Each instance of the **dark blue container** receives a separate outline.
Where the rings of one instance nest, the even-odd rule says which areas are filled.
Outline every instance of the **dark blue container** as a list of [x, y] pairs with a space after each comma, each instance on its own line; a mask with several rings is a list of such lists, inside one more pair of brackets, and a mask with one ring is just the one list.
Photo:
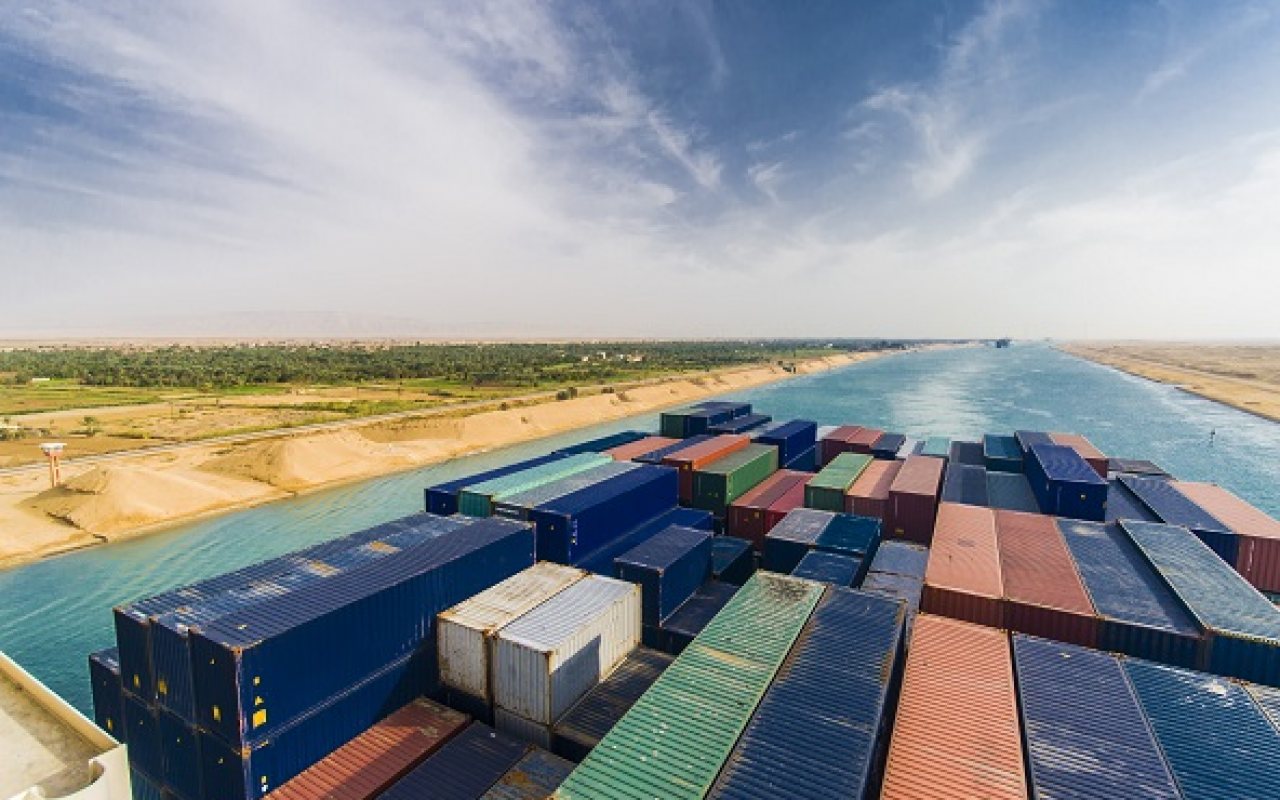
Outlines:
[[708, 797], [720, 800], [768, 800], [783, 797], [793, 800], [873, 797], [892, 726], [892, 702], [900, 681], [905, 610], [901, 603], [851, 590], [832, 589], [818, 603], [725, 764]]
[[986, 472], [987, 505], [992, 508], [1036, 513], [1040, 513], [1040, 507], [1026, 477], [1021, 474], [998, 472]]
[[576, 561], [571, 565], [596, 574], [612, 577], [614, 573], [614, 559], [659, 532], [673, 525], [701, 530], [712, 531], [714, 517], [708, 512], [694, 509], [676, 508], [662, 513], [621, 534], [613, 540]]
[[531, 509], [530, 520], [536, 526], [538, 559], [568, 564], [617, 538], [620, 533], [676, 506], [678, 499], [678, 484], [677, 471], [667, 467], [647, 466], [615, 477]]
[[124, 722], [127, 728], [128, 756], [130, 766], [141, 771], [147, 775], [157, 779], [163, 774], [163, 756], [157, 715], [155, 707], [125, 691], [122, 696]]
[[900, 448], [905, 444], [907, 437], [900, 433], [883, 433], [871, 447], [871, 453], [876, 459], [891, 460], [895, 459]]
[[567, 457], [559, 452], [546, 455], [459, 478], [424, 489], [426, 511], [433, 514], [448, 516], [458, 513], [458, 492], [466, 486], [507, 475]]
[[477, 800], [531, 750], [530, 745], [500, 733], [477, 721], [469, 726], [380, 796], [378, 800]]
[[949, 446], [948, 463], [953, 464], [963, 464], [986, 467], [983, 448], [983, 444], [976, 442], [952, 441]]
[[1109, 458], [1108, 463], [1108, 475], [1116, 475], [1125, 473], [1134, 475], [1171, 478], [1171, 475], [1152, 461], [1139, 459]]
[[750, 542], [730, 536], [716, 536], [712, 541], [712, 577], [717, 580], [737, 586], [743, 585], [755, 571], [754, 556]]
[[1014, 437], [1023, 456], [1024, 462], [1027, 457], [1032, 446], [1040, 444], [1055, 444], [1048, 432], [1021, 430], [1014, 432]]
[[575, 764], [544, 750], [533, 748], [505, 774], [484, 794], [482, 800], [544, 800], [551, 796], [574, 768]]
[[743, 416], [735, 418], [710, 426], [707, 432], [715, 435], [730, 434], [743, 434], [767, 424], [772, 420], [772, 416], [761, 414], [748, 414]]
[[634, 458], [631, 460], [637, 463], [653, 465], [659, 465], [666, 456], [677, 451], [714, 438], [710, 433], [697, 436], [690, 437]]
[[1246, 691], [1250, 694], [1276, 729], [1280, 732], [1280, 689], [1256, 684], [1245, 684]]
[[593, 439], [558, 449], [552, 454], [564, 456], [593, 452], [601, 452], [648, 437], [650, 434], [638, 431], [623, 431]]
[[[849, 514], [837, 514], [820, 534], [816, 542], [816, 549], [858, 558], [867, 567], [879, 546], [881, 539], [881, 521], [875, 518]], [[859, 573], [857, 580], [861, 579], [863, 574]]]
[[[344, 692], [326, 700], [259, 741], [240, 747], [232, 747], [219, 737], [202, 730], [200, 736], [201, 777], [205, 800], [247, 800], [261, 798], [416, 697], [430, 692], [435, 670], [435, 648], [423, 648], [390, 664]], [[320, 662], [314, 665], [322, 669], [325, 663]]]
[[860, 580], [864, 562], [858, 557], [829, 552], [811, 551], [805, 555], [791, 572], [792, 576], [829, 584], [838, 587], [846, 588], [856, 585]]
[[1207, 632], [1206, 651], [1202, 656], [1202, 666], [1212, 672], [1272, 685], [1280, 685], [1280, 610], [1185, 528], [1157, 523], [1124, 521], [1119, 524], [1192, 615]]
[[1108, 522], [1114, 522], [1120, 520], [1134, 520], [1159, 523], [1160, 519], [1118, 479], [1113, 478], [1108, 481], [1108, 494], [1106, 516]]
[[1168, 481], [1158, 478], [1121, 475], [1117, 480], [1157, 516], [1159, 521], [1189, 529], [1225, 561], [1234, 566], [1237, 560], [1238, 546], [1238, 536], [1228, 527], [1173, 487]]
[[1055, 516], [1094, 521], [1104, 521], [1108, 485], [1074, 448], [1061, 445], [1034, 445], [1027, 461], [1027, 478], [1043, 512]]
[[983, 438], [982, 446], [983, 452], [983, 464], [988, 470], [1018, 473], [1023, 471], [1023, 455], [1017, 440], [1012, 436], [986, 434]]
[[94, 720], [100, 728], [121, 743], [125, 743], [126, 728], [123, 724], [122, 707], [122, 690], [118, 652], [117, 648], [113, 647], [91, 654], [88, 659], [91, 688], [94, 710]]
[[1210, 800], [1260, 800], [1280, 797], [1280, 773], [1274, 766], [1280, 762], [1280, 736], [1242, 686], [1210, 675], [1129, 659], [1123, 665], [1167, 763], [1177, 781], [1183, 797]]
[[733, 418], [740, 417], [752, 413], [752, 405], [741, 401], [723, 400], [710, 400], [697, 403], [695, 407], [708, 410], [728, 410]]
[[[677, 438], [685, 438], [708, 433], [711, 426], [728, 421], [743, 414], [734, 413], [736, 409], [725, 407], [710, 407], [699, 405], [660, 414], [660, 435]], [[750, 413], [750, 406], [747, 407], [746, 413]]]
[[130, 776], [131, 790], [133, 800], [168, 800], [160, 784], [153, 778], [132, 767], [130, 767]]
[[865, 592], [904, 601], [911, 615], [918, 611], [923, 589], [923, 579], [907, 575], [869, 571], [858, 588]]
[[727, 584], [710, 581], [702, 586], [699, 590], [662, 624], [661, 629], [662, 638], [661, 649], [673, 655], [678, 655], [705, 627], [728, 602], [736, 592], [738, 587]]
[[649, 625], [658, 625], [688, 599], [699, 586], [711, 577], [711, 534], [706, 531], [673, 526], [665, 529], [615, 559], [615, 577], [638, 584], [642, 590], [642, 623]]
[[895, 540], [888, 540], [880, 543], [869, 566], [870, 571], [910, 576], [923, 580], [927, 566], [929, 555], [929, 549], [923, 545]]
[[605, 679], [586, 694], [557, 721], [553, 729], [553, 751], [574, 761], [581, 761], [657, 679], [673, 660], [672, 655], [647, 647], [639, 647], [627, 656]]
[[200, 800], [205, 797], [202, 785], [200, 747], [197, 729], [189, 722], [161, 709], [157, 715], [160, 746], [162, 753], [162, 772], [159, 776], [166, 789], [185, 800]]
[[1138, 797], [1153, 800], [1182, 800], [1179, 792], [1121, 666], [1114, 655], [1014, 633], [1013, 652], [1033, 798], [1087, 798]]
[[[309, 590], [289, 593], [223, 617], [191, 635], [198, 725], [239, 748], [247, 742], [258, 742], [299, 715], [343, 691], [383, 667], [421, 647], [434, 650], [436, 614], [533, 564], [533, 535], [528, 525], [488, 517], [437, 537], [423, 545], [393, 553], [373, 563], [339, 574]], [[435, 687], [434, 658], [429, 663], [428, 687]]]
[[1099, 648], [1164, 663], [1192, 667], [1197, 666], [1201, 644], [1201, 631], [1161, 577], [1155, 571], [1118, 525], [1059, 519], [1057, 523], [1075, 562], [1082, 581], [1101, 620]]
[[766, 534], [762, 556], [762, 565], [764, 569], [788, 575], [807, 553], [816, 546], [819, 537], [837, 515], [832, 512], [803, 508], [792, 510]]
[[815, 422], [808, 420], [791, 420], [773, 426], [757, 434], [753, 439], [757, 443], [774, 445], [779, 451], [779, 463], [785, 465], [803, 453], [815, 447], [817, 426]]
[[818, 447], [814, 445], [801, 452], [789, 461], [785, 462], [782, 466], [783, 469], [800, 472], [815, 472], [818, 467]]
[[946, 468], [941, 494], [941, 501], [984, 507], [988, 505], [987, 470], [983, 467], [957, 463], [949, 463]]

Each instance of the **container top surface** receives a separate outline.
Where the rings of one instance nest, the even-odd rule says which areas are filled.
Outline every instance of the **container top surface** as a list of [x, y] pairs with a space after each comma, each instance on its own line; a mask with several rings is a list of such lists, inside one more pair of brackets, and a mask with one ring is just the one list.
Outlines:
[[1280, 688], [1248, 683], [1243, 685], [1275, 727], [1280, 731]]
[[[504, 627], [498, 634], [499, 638], [533, 650], [551, 652], [576, 633], [586, 624], [600, 616], [607, 609], [631, 596], [638, 595], [639, 587], [628, 582], [597, 575], [591, 575], [574, 583]], [[637, 614], [640, 605], [636, 602]]]
[[847, 437], [845, 441], [851, 444], [858, 445], [870, 448], [884, 434], [883, 430], [875, 428], [862, 427]]
[[[666, 480], [668, 475], [673, 474], [669, 467], [642, 465], [637, 469], [631, 470], [572, 493], [555, 498], [537, 507], [535, 511], [555, 514], [572, 515], [593, 507], [602, 502], [655, 482]], [[674, 505], [675, 497], [673, 493], [672, 500]]]
[[831, 428], [824, 433], [822, 437], [823, 440], [843, 442], [847, 442], [850, 436], [854, 435], [861, 430], [861, 426], [851, 425], [842, 425]]
[[1084, 484], [1105, 485], [1106, 481], [1092, 468], [1076, 450], [1068, 446], [1055, 444], [1047, 445], [1042, 444], [1031, 447], [1031, 457], [1036, 460], [1049, 480]]
[[1106, 512], [1107, 521], [1130, 519], [1153, 522], [1160, 522], [1159, 518], [1147, 506], [1122, 483], [1117, 479], [1109, 479]]
[[712, 540], [712, 554], [713, 566], [721, 566], [732, 562], [751, 549], [751, 542], [731, 536], [714, 536]]
[[980, 465], [984, 465], [984, 457], [983, 444], [979, 442], [952, 441], [949, 448], [948, 459], [953, 462]]
[[929, 436], [924, 439], [923, 446], [919, 454], [944, 458], [950, 455], [951, 440], [947, 437]]
[[1126, 520], [1119, 524], [1197, 618], [1205, 627], [1280, 642], [1280, 611], [1191, 532], [1177, 526]]
[[502, 504], [524, 508], [531, 508], [641, 467], [639, 464], [622, 461], [608, 461], [573, 474], [543, 484], [527, 490], [501, 496]]
[[558, 787], [574, 768], [573, 763], [541, 749], [533, 748], [491, 787], [479, 800], [543, 800]]
[[557, 460], [466, 486], [462, 489], [469, 493], [481, 495], [497, 496], [516, 493], [609, 462], [610, 458], [602, 453], [587, 452], [567, 456]]
[[936, 496], [939, 490], [945, 463], [943, 459], [929, 456], [912, 455], [907, 458], [892, 485], [890, 493]]
[[869, 455], [845, 452], [838, 455], [809, 481], [809, 485], [813, 487], [845, 491], [872, 462], [873, 458]]
[[766, 537], [813, 544], [836, 516], [834, 512], [803, 508], [794, 508], [768, 532]]
[[669, 446], [677, 443], [681, 440], [669, 437], [650, 435], [632, 442], [621, 444], [603, 451], [604, 453], [617, 460], [629, 460], [637, 456], [644, 455], [660, 448]]
[[893, 482], [902, 468], [903, 462], [894, 460], [876, 460], [867, 467], [848, 489], [847, 495], [857, 498], [880, 499], [887, 499]]
[[1214, 484], [1178, 481], [1172, 481], [1174, 488], [1237, 533], [1262, 538], [1280, 538], [1280, 522], [1240, 498], [1228, 490]]
[[843, 513], [836, 515], [819, 535], [816, 544], [821, 548], [865, 556], [874, 551], [881, 535], [881, 522], [876, 518]]
[[474, 722], [387, 791], [378, 800], [417, 800], [428, 797], [434, 800], [472, 800], [481, 796], [529, 751], [531, 746], [498, 732], [479, 722]]
[[740, 433], [759, 427], [771, 421], [772, 417], [764, 414], [753, 413], [740, 416], [712, 426], [713, 432]]
[[856, 557], [842, 554], [816, 551], [811, 551], [803, 556], [791, 573], [792, 577], [803, 578], [823, 583], [829, 583], [841, 587], [851, 586], [861, 566], [861, 561]]
[[1004, 594], [1010, 600], [1092, 616], [1094, 608], [1077, 572], [1071, 555], [1052, 517], [1024, 512], [997, 510], [995, 514]]
[[901, 446], [908, 440], [905, 434], [890, 432], [885, 432], [880, 435], [872, 445], [872, 449], [876, 452], [896, 453]]
[[563, 459], [567, 456], [559, 453], [552, 453], [451, 480], [431, 487], [433, 491], [455, 492], [466, 486], [478, 484], [493, 478], [514, 473], [543, 464]]
[[567, 455], [586, 452], [601, 452], [620, 445], [646, 438], [648, 434], [641, 431], [630, 430], [618, 432], [587, 440], [558, 449], [556, 453]]
[[987, 800], [1024, 800], [1028, 796], [1013, 673], [1006, 635], [1003, 631], [925, 614], [916, 616], [883, 784], [881, 800], [916, 800], [927, 797], [983, 798]]
[[617, 557], [616, 562], [651, 568], [663, 569], [677, 562], [691, 551], [709, 542], [713, 535], [707, 531], [673, 525], [659, 532], [630, 550]]
[[720, 612], [737, 591], [737, 586], [713, 580], [706, 582], [668, 618], [662, 625], [664, 630], [685, 634], [696, 634], [704, 628], [707, 622]]
[[1140, 475], [1147, 475], [1169, 477], [1168, 473], [1152, 461], [1143, 459], [1108, 458], [1109, 473], [1128, 473]]
[[1028, 480], [1024, 474], [995, 471], [990, 471], [985, 474], [988, 505], [994, 508], [1038, 512], [1039, 506]]
[[923, 589], [923, 579], [912, 576], [877, 572], [872, 571], [867, 573], [859, 587], [861, 591], [904, 601], [912, 612], [917, 611]]
[[713, 461], [698, 470], [705, 474], [727, 475], [745, 467], [770, 458], [776, 459], [777, 449], [774, 445], [753, 443]]
[[103, 649], [90, 654], [89, 660], [97, 663], [107, 669], [118, 673], [120, 668], [119, 661], [119, 648], [113, 645], [112, 647]]
[[1157, 478], [1121, 475], [1117, 479], [1134, 494], [1164, 522], [1190, 528], [1194, 530], [1213, 532], [1228, 532], [1227, 526], [1174, 487], [1170, 481]]
[[769, 476], [733, 501], [732, 506], [754, 508], [766, 508], [778, 499], [789, 489], [799, 483], [805, 482], [809, 478], [807, 474], [789, 470], [778, 470]]
[[929, 558], [929, 550], [926, 546], [895, 540], [882, 542], [875, 553], [870, 567], [871, 571], [907, 575], [923, 579]]
[[1054, 443], [1072, 447], [1083, 457], [1090, 460], [1096, 459], [1101, 460], [1106, 460], [1106, 456], [1089, 440], [1081, 434], [1053, 432], [1049, 434]]
[[951, 503], [941, 503], [939, 509], [926, 575], [926, 584], [960, 590], [970, 594], [998, 598], [1004, 596], [994, 514], [990, 509]]
[[982, 443], [984, 457], [992, 459], [1021, 461], [1022, 453], [1017, 440], [1014, 436], [991, 434], [984, 434]]
[[575, 565], [593, 573], [612, 575], [614, 568], [614, 560], [618, 555], [645, 540], [654, 534], [672, 525], [708, 530], [712, 528], [712, 515], [706, 511], [676, 507], [662, 513], [619, 535], [615, 541], [610, 542], [575, 560]]
[[814, 421], [797, 419], [778, 423], [768, 428], [757, 435], [757, 439], [773, 442], [781, 442], [789, 438], [803, 435], [807, 432], [816, 432], [817, 427]]
[[779, 495], [768, 507], [768, 511], [788, 513], [793, 510], [799, 510], [803, 503], [807, 487], [807, 478], [793, 484]]
[[538, 563], [441, 613], [440, 618], [470, 628], [491, 632], [512, 621], [587, 575], [583, 570], [549, 562]]
[[664, 463], [674, 466], [689, 464], [697, 465], [723, 456], [750, 443], [750, 439], [743, 435], [733, 435], [727, 434], [713, 437], [667, 454], [663, 459]]
[[1051, 444], [1055, 443], [1051, 436], [1047, 432], [1024, 430], [1019, 430], [1014, 433], [1015, 440], [1024, 454], [1034, 445], [1039, 444]]
[[953, 463], [947, 465], [940, 498], [945, 501], [987, 506], [987, 470], [981, 466]]
[[708, 441], [715, 437], [709, 434], [699, 434], [682, 440], [678, 439], [671, 444], [659, 448], [644, 455], [634, 456], [633, 460], [641, 463], [658, 464], [667, 456], [702, 442]]

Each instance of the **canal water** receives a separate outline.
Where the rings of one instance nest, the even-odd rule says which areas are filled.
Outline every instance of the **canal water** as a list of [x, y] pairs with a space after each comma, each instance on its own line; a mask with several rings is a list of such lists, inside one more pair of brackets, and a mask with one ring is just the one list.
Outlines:
[[[1280, 516], [1280, 425], [1179, 391], [1069, 356], [1046, 346], [1030, 345], [1006, 349], [974, 348], [898, 355], [732, 395], [779, 419], [810, 418], [825, 424], [864, 424], [918, 436], [932, 434], [966, 438], [1023, 428], [1082, 432], [1109, 455], [1150, 459], [1182, 478], [1218, 482], [1275, 516]], [[85, 655], [113, 643], [112, 606], [420, 510], [424, 486], [551, 450], [569, 443], [628, 428], [656, 430], [656, 414], [275, 503], [184, 526], [136, 540], [74, 553], [0, 573], [0, 647], [80, 710], [92, 712]]]

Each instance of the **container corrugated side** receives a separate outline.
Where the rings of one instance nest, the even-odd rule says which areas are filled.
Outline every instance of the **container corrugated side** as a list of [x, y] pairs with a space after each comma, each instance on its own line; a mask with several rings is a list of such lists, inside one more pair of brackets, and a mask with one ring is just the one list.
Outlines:
[[429, 487], [424, 490], [426, 512], [444, 516], [448, 516], [458, 512], [458, 493], [463, 487], [506, 475], [564, 458], [566, 456], [556, 453], [545, 455], [459, 478]]
[[856, 585], [863, 570], [863, 561], [857, 557], [828, 552], [811, 551], [804, 556], [791, 572], [792, 577], [802, 578], [846, 588]]
[[990, 471], [1023, 472], [1023, 454], [1016, 438], [1012, 436], [989, 434], [985, 434], [982, 441], [983, 465]]
[[129, 765], [158, 780], [163, 772], [163, 752], [159, 729], [158, 716], [154, 706], [134, 696], [126, 691], [122, 698], [123, 720], [127, 730], [126, 737], [129, 743], [128, 750]]
[[767, 478], [779, 468], [777, 448], [771, 445], [751, 444], [693, 472], [692, 506], [710, 511], [717, 516], [723, 518], [730, 503]]
[[1126, 660], [1123, 665], [1162, 751], [1184, 797], [1208, 800], [1257, 800], [1280, 797], [1280, 772], [1274, 768], [1280, 761], [1280, 735], [1240, 684], [1205, 674], [1137, 660]]
[[665, 652], [674, 655], [681, 653], [725, 606], [732, 599], [739, 587], [714, 581], [708, 581], [687, 601], [663, 623], [659, 631], [661, 641], [660, 646]]
[[1005, 627], [1011, 630], [1089, 647], [1097, 647], [1099, 622], [1088, 594], [1081, 581], [1070, 553], [1052, 517], [1035, 514], [1001, 510], [995, 512], [997, 537], [1005, 602]]
[[1073, 448], [1061, 445], [1033, 445], [1026, 463], [1026, 474], [1039, 506], [1045, 512], [1056, 516], [1095, 521], [1104, 521], [1108, 485]]
[[1265, 591], [1280, 592], [1280, 522], [1251, 505], [1228, 490], [1214, 484], [1174, 481], [1172, 485], [1178, 491], [1231, 529], [1239, 537], [1235, 565], [1236, 569], [1255, 586]]
[[637, 457], [651, 453], [661, 448], [673, 445], [681, 441], [672, 437], [654, 436], [646, 436], [645, 438], [604, 450], [603, 453], [618, 461], [629, 461]]
[[805, 494], [805, 507], [834, 512], [843, 512], [845, 508], [845, 494], [856, 480], [872, 462], [872, 457], [867, 454], [844, 452], [836, 456], [808, 481]]
[[929, 549], [921, 545], [898, 541], [883, 541], [877, 549], [870, 566], [871, 571], [911, 576], [923, 581], [926, 572], [929, 556]]
[[1108, 481], [1108, 487], [1106, 517], [1106, 522], [1113, 522], [1124, 519], [1131, 519], [1150, 522], [1159, 522], [1160, 520], [1136, 495], [1117, 479], [1113, 478]]
[[641, 628], [641, 605], [640, 588], [630, 583], [594, 575], [577, 582], [497, 632], [494, 654], [494, 704], [540, 725], [550, 725], [639, 643]]
[[1034, 798], [1075, 798], [1103, 800], [1119, 796], [1146, 798], [1150, 800], [1181, 800], [1182, 797], [1118, 660], [1114, 656], [1076, 646], [1020, 635], [1013, 635], [1013, 649], [1032, 793]]
[[639, 585], [642, 591], [642, 623], [648, 625], [657, 625], [691, 596], [701, 584], [711, 577], [712, 533], [672, 525], [615, 559], [615, 577]]
[[870, 464], [849, 488], [846, 493], [844, 510], [849, 513], [873, 517], [883, 521], [887, 515], [890, 488], [902, 468], [903, 462], [895, 460], [878, 460]]
[[602, 681], [585, 695], [554, 724], [553, 731], [553, 750], [560, 755], [575, 761], [581, 761], [625, 714], [672, 662], [674, 656], [650, 648], [638, 647], [630, 654]]
[[641, 465], [630, 462], [610, 461], [564, 478], [547, 483], [532, 489], [514, 494], [505, 495], [493, 501], [493, 515], [520, 521], [527, 521], [531, 515], [532, 509], [556, 499], [590, 487], [633, 470], [640, 469]]
[[90, 654], [88, 658], [90, 681], [94, 712], [94, 721], [103, 730], [118, 741], [124, 743], [125, 729], [122, 723], [122, 687], [120, 671], [118, 648], [113, 647]]
[[940, 498], [942, 502], [959, 503], [984, 507], [988, 506], [987, 470], [983, 467], [961, 464], [951, 464], [946, 467]]
[[666, 456], [697, 444], [710, 440], [715, 437], [709, 434], [700, 434], [700, 435], [687, 438], [682, 440], [678, 439], [672, 444], [664, 446], [644, 455], [633, 457], [633, 461], [644, 464], [659, 465]]
[[714, 526], [714, 519], [709, 512], [682, 508], [673, 508], [642, 522], [633, 528], [625, 531], [609, 542], [575, 561], [574, 565], [593, 573], [612, 577], [614, 573], [614, 559], [618, 556], [659, 532], [673, 525], [711, 531]]
[[554, 796], [561, 799], [588, 798], [691, 800], [705, 796], [825, 589], [815, 583], [758, 572], [708, 625], [575, 770]]
[[731, 503], [727, 510], [725, 518], [725, 530], [729, 535], [749, 541], [757, 550], [763, 546], [763, 540], [766, 533], [766, 514], [769, 506], [778, 500], [791, 488], [806, 481], [808, 476], [794, 471], [782, 470], [774, 473]]
[[1040, 513], [1040, 507], [1025, 475], [1012, 473], [986, 472], [987, 504], [990, 508], [1036, 513]]
[[1024, 461], [1028, 456], [1031, 447], [1038, 444], [1055, 444], [1054, 440], [1048, 432], [1025, 430], [1018, 430], [1014, 432], [1014, 437], [1023, 455]]
[[1094, 469], [1101, 478], [1107, 479], [1109, 471], [1109, 459], [1091, 442], [1084, 435], [1069, 433], [1053, 432], [1049, 434], [1053, 443], [1072, 447]]
[[1004, 622], [1003, 585], [994, 513], [990, 509], [951, 503], [941, 503], [926, 573], [922, 605], [922, 611], [994, 627], [1001, 627]]
[[519, 494], [611, 461], [611, 457], [598, 453], [589, 452], [570, 455], [558, 460], [464, 487], [458, 494], [459, 512], [467, 516], [484, 517], [492, 515], [494, 502], [506, 496]]
[[763, 550], [762, 565], [765, 569], [784, 574], [789, 573], [806, 553], [816, 545], [818, 538], [836, 516], [833, 512], [804, 508], [797, 508], [788, 513], [766, 536]]
[[270, 800], [373, 800], [464, 728], [469, 721], [466, 715], [424, 698], [418, 698], [372, 726], [271, 793]]
[[908, 614], [907, 618], [906, 641], [910, 642], [911, 625], [918, 610], [923, 590], [923, 579], [910, 576], [872, 571], [867, 573], [858, 589], [864, 592], [903, 601], [906, 605]]
[[815, 422], [807, 420], [791, 420], [768, 428], [756, 434], [755, 441], [765, 444], [771, 444], [778, 447], [780, 462], [785, 464], [793, 460], [802, 453], [814, 447], [817, 441], [816, 436], [817, 427]]
[[751, 443], [750, 438], [743, 435], [722, 435], [670, 453], [663, 458], [662, 464], [677, 470], [679, 475], [679, 499], [684, 504], [692, 503], [693, 496], [693, 475], [694, 471], [747, 446]]
[[481, 797], [531, 750], [530, 745], [496, 731], [478, 722], [474, 722], [380, 796], [380, 800], [475, 800]]
[[1244, 687], [1268, 718], [1277, 731], [1280, 731], [1280, 689], [1251, 683], [1244, 683]]
[[668, 467], [644, 466], [544, 504], [530, 511], [530, 521], [536, 525], [538, 559], [571, 564], [613, 541], [626, 531], [675, 507], [677, 499], [677, 473]]
[[442, 684], [472, 697], [486, 705], [492, 704], [493, 640], [499, 630], [586, 576], [586, 571], [549, 562], [540, 562], [440, 613], [437, 622], [437, 652]]
[[986, 466], [982, 442], [951, 441], [949, 446], [948, 459], [949, 463], [957, 463], [981, 466]]
[[1102, 649], [1176, 665], [1194, 667], [1199, 661], [1201, 630], [1166, 584], [1117, 525], [1059, 519], [1057, 524], [1070, 551], [1081, 579], [1100, 618], [1099, 645]]
[[629, 430], [614, 433], [576, 443], [556, 450], [555, 454], [566, 455], [572, 455], [580, 453], [594, 453], [603, 452], [612, 448], [645, 438], [649, 435], [641, 431]]
[[945, 461], [927, 456], [909, 456], [891, 486], [887, 528], [893, 536], [928, 545], [932, 536]]
[[1173, 486], [1173, 482], [1163, 479], [1121, 475], [1118, 480], [1135, 495], [1163, 522], [1184, 527], [1192, 531], [1226, 562], [1233, 565], [1238, 561], [1238, 537], [1230, 528]]
[[773, 417], [767, 415], [754, 413], [734, 418], [730, 420], [709, 426], [708, 432], [715, 434], [743, 434], [770, 423]]
[[1003, 631], [921, 613], [915, 620], [883, 783], [881, 800], [919, 800], [926, 797], [981, 798], [985, 800], [1024, 800], [1028, 797], [1016, 692], [1007, 636]]
[[1191, 532], [1177, 526], [1124, 520], [1120, 526], [1206, 631], [1206, 651], [1202, 656], [1202, 663], [1210, 672], [1280, 686], [1280, 610], [1222, 560]]
[[887, 741], [891, 718], [890, 706], [900, 677], [905, 604], [847, 589], [832, 589], [819, 602], [721, 772], [708, 798], [741, 800], [775, 798], [782, 792], [791, 800], [869, 797], [877, 782], [880, 758]]
[[791, 512], [802, 507], [806, 488], [807, 478], [794, 484], [767, 508], [764, 515], [764, 527], [765, 535], [784, 519]]
[[754, 553], [749, 542], [730, 536], [715, 536], [712, 541], [711, 561], [712, 565], [711, 575], [713, 579], [738, 586], [746, 582], [755, 569]]
[[203, 797], [201, 770], [201, 744], [194, 724], [163, 709], [158, 709], [157, 719], [162, 768], [159, 778], [168, 792], [177, 797]]
[[574, 764], [544, 750], [535, 749], [530, 751], [505, 774], [482, 796], [479, 800], [543, 800], [555, 791], [572, 770]]
[[1115, 458], [1108, 458], [1108, 474], [1126, 473], [1136, 475], [1170, 478], [1170, 474], [1152, 461], [1143, 459]]
[[848, 439], [860, 430], [860, 426], [851, 426], [846, 425], [833, 428], [820, 435], [816, 444], [818, 452], [818, 467], [823, 467], [839, 454], [850, 450]]
[[826, 527], [821, 531], [815, 544], [818, 550], [857, 557], [868, 565], [877, 550], [881, 540], [881, 522], [875, 518], [841, 513], [835, 515]]

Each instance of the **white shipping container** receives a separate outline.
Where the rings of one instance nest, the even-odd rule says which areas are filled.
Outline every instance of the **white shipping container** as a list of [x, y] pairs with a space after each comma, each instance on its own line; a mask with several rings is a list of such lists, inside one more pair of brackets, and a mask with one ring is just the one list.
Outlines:
[[549, 562], [540, 562], [439, 614], [437, 629], [437, 649], [441, 682], [445, 685], [488, 703], [492, 704], [493, 640], [499, 630], [587, 576], [586, 571]]
[[641, 587], [628, 582], [592, 575], [569, 587], [534, 610], [502, 629], [496, 637], [493, 690], [495, 705], [534, 723], [550, 725], [638, 645], [641, 634]]

